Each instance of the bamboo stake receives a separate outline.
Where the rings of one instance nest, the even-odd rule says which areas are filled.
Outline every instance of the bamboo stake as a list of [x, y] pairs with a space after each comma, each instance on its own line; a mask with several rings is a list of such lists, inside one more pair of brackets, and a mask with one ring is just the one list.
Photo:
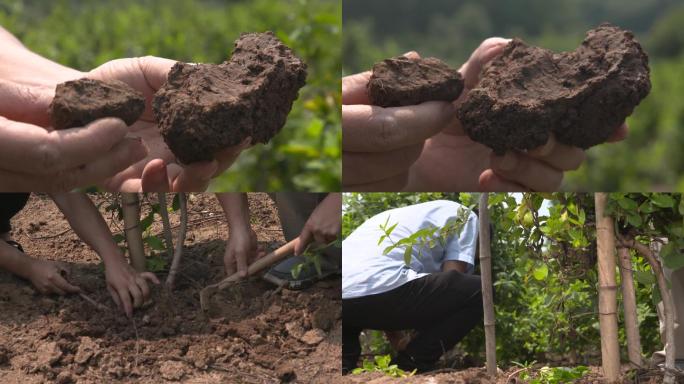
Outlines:
[[158, 198], [160, 210], [160, 214], [162, 218], [163, 232], [164, 239], [168, 257], [172, 259], [174, 254], [173, 250], [174, 248], [172, 235], [170, 222], [166, 200], [166, 193], [160, 192], [158, 194]]
[[486, 352], [486, 364], [487, 374], [491, 376], [496, 376], [497, 372], [496, 355], [495, 323], [495, 317], [493, 299], [492, 270], [491, 263], [492, 261], [490, 241], [491, 236], [490, 231], [490, 220], [488, 208], [488, 193], [482, 193], [480, 197], [479, 206], [479, 236], [480, 260], [482, 291], [484, 315], [485, 346]]
[[139, 198], [137, 193], [121, 193], [121, 197], [124, 225], [124, 232], [129, 252], [131, 263], [134, 269], [138, 272], [145, 272], [145, 256], [142, 235], [142, 230], [140, 224], [140, 213]]
[[[263, 257], [257, 260], [248, 266], [248, 275], [253, 275], [283, 259], [294, 251], [295, 244], [297, 239], [294, 239]], [[204, 311], [208, 311], [209, 300], [215, 293], [228, 287], [242, 279], [238, 271], [217, 283], [206, 286], [200, 293], [200, 300], [201, 306]]]
[[675, 339], [674, 302], [670, 290], [667, 285], [663, 269], [659, 261], [650, 249], [645, 245], [640, 243], [633, 238], [628, 239], [621, 239], [625, 246], [627, 246], [635, 250], [645, 257], [649, 263], [656, 278], [663, 303], [663, 309], [665, 321], [665, 368], [663, 384], [675, 384]]
[[172, 262], [166, 282], [166, 285], [169, 290], [173, 289], [174, 284], [182, 256], [183, 249], [187, 228], [187, 209], [186, 194], [181, 192], [179, 194], [180, 224], [177, 240]]
[[635, 289], [634, 286], [632, 267], [632, 262], [629, 248], [623, 247], [618, 247], [618, 256], [620, 263], [621, 282], [626, 335], [627, 339], [628, 356], [631, 364], [638, 368], [643, 366], [641, 351], [641, 345], [638, 324]]
[[599, 302], [599, 314], [603, 373], [607, 383], [617, 383], [620, 375], [620, 356], [618, 338], [616, 273], [614, 225], [612, 217], [607, 215], [605, 211], [608, 197], [606, 193], [595, 193], [595, 205], [597, 236], [598, 260]]

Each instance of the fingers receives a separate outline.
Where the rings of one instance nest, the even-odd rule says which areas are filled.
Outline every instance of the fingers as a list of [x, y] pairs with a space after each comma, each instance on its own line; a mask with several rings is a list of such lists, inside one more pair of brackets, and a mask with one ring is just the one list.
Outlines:
[[485, 39], [478, 48], [473, 52], [468, 60], [462, 66], [459, 70], [464, 79], [464, 85], [465, 87], [464, 94], [471, 89], [476, 86], [479, 81], [479, 77], [484, 65], [503, 52], [504, 47], [512, 40], [496, 37]]
[[351, 192], [366, 192], [389, 191], [402, 191], [407, 185], [409, 174], [408, 169], [406, 172], [384, 179], [369, 183], [349, 185], [344, 185], [344, 190]]
[[131, 301], [131, 297], [128, 289], [126, 288], [121, 288], [117, 290], [118, 296], [121, 302], [121, 306], [123, 307], [124, 312], [128, 318], [131, 318], [133, 309], [133, 305]]
[[12, 120], [45, 127], [50, 124], [48, 112], [48, 108], [54, 96], [55, 91], [54, 87], [45, 87], [21, 85], [10, 81], [0, 80], [0, 98], [3, 102], [0, 105], [0, 115]]
[[205, 191], [210, 183], [213, 176], [217, 173], [218, 167], [218, 162], [214, 160], [207, 162], [201, 162], [183, 166], [183, 169], [173, 181], [172, 187], [174, 192], [201, 191]]
[[313, 237], [312, 231], [305, 225], [303, 229], [298, 238], [298, 242], [295, 244], [295, 249], [294, 251], [295, 255], [301, 255], [305, 250], [307, 246], [311, 241]]
[[127, 127], [120, 119], [108, 118], [95, 121], [82, 128], [75, 128], [49, 132], [44, 129], [33, 125], [11, 121], [0, 117], [0, 134], [3, 138], [0, 153], [0, 164], [4, 164], [5, 169], [9, 165], [13, 171], [48, 175], [85, 164], [101, 157], [122, 141], [127, 133]]
[[252, 138], [247, 136], [241, 143], [236, 146], [225, 149], [215, 154], [215, 159], [218, 163], [218, 168], [214, 176], [215, 177], [222, 173], [231, 166], [237, 159], [241, 153], [243, 151], [251, 147], [252, 143]]
[[133, 307], [136, 308], [142, 305], [144, 301], [143, 297], [143, 293], [139, 286], [137, 284], [137, 280], [134, 280], [134, 284], [129, 284], [128, 290], [130, 294], [130, 295], [133, 299]]
[[123, 308], [122, 303], [118, 295], [117, 291], [112, 288], [112, 287], [108, 285], [107, 288], [108, 292], [109, 290], [110, 295], [119, 309], [123, 311]]
[[520, 153], [509, 151], [503, 156], [497, 156], [492, 154], [490, 162], [493, 171], [499, 176], [511, 182], [519, 184], [533, 191], [555, 191], [561, 184], [563, 177], [563, 172], [543, 162]]
[[345, 152], [343, 158], [343, 177], [345, 185], [366, 183], [378, 181], [407, 172], [410, 167], [419, 157], [423, 148], [423, 143], [418, 144], [385, 152], [369, 153], [365, 153]]
[[239, 252], [235, 252], [235, 259], [237, 266], [237, 270], [239, 273], [240, 277], [246, 277], [248, 274], [247, 258], [248, 258], [246, 253], [245, 252], [237, 251]]
[[151, 56], [142, 57], [136, 58], [146, 81], [154, 90], [158, 90], [166, 82], [168, 74], [172, 66], [175, 65], [176, 61], [164, 58]]
[[158, 285], [160, 282], [155, 274], [150, 272], [144, 272], [139, 274], [139, 276], [144, 279], [152, 282]]
[[141, 184], [142, 192], [168, 192], [170, 188], [166, 165], [163, 159], [153, 159], [146, 164], [143, 170], [141, 178]]
[[418, 105], [394, 108], [383, 108], [375, 106], [359, 105], [342, 105], [343, 125], [343, 147], [345, 151], [360, 152], [379, 152], [391, 150], [417, 144], [436, 134], [448, 124], [455, 115], [455, 107], [450, 103], [433, 101]]
[[527, 152], [527, 156], [542, 161], [554, 168], [563, 171], [575, 170], [579, 168], [586, 158], [586, 152], [580, 148], [558, 143], [552, 135], [550, 137], [546, 144], [533, 150]]
[[628, 131], [629, 131], [627, 123], [623, 123], [607, 140], [606, 142], [618, 142], [626, 139], [628, 135]]
[[367, 87], [369, 81], [372, 73], [371, 71], [361, 73], [347, 76], [342, 78], [342, 104], [346, 105], [361, 104], [369, 105], [370, 103]]
[[141, 293], [141, 299], [144, 303], [149, 296], [150, 292], [149, 288], [145, 279], [140, 276], [136, 276], [135, 282], [137, 286]]
[[478, 181], [479, 183], [480, 191], [485, 192], [513, 192], [517, 191], [524, 192], [529, 190], [521, 185], [513, 182], [508, 181], [496, 175], [491, 169], [486, 169], [480, 176]]

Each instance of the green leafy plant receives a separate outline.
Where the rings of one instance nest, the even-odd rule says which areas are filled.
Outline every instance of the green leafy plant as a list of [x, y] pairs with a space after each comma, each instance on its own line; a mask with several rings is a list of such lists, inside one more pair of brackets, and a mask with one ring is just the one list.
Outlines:
[[531, 367], [527, 366], [524, 371], [519, 374], [519, 378], [524, 382], [530, 384], [557, 384], [568, 383], [582, 378], [590, 371], [586, 366], [566, 367], [551, 367], [545, 366], [537, 370], [536, 372], [531, 369]]
[[321, 263], [321, 258], [325, 250], [332, 247], [341, 248], [341, 239], [337, 239], [327, 244], [319, 245], [309, 244], [302, 253], [304, 260], [292, 267], [291, 272], [293, 278], [297, 279], [304, 268], [314, 267], [319, 276], [322, 276]]
[[391, 363], [391, 355], [380, 355], [378, 356], [374, 356], [374, 361], [366, 360], [363, 363], [362, 367], [353, 370], [351, 374], [359, 374], [369, 372], [380, 372], [390, 377], [401, 378], [410, 377], [415, 375], [416, 371], [407, 372], [401, 369], [396, 365]]

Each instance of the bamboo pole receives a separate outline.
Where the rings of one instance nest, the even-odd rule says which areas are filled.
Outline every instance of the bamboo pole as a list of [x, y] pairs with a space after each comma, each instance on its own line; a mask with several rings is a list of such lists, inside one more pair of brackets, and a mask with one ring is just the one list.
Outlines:
[[487, 374], [491, 376], [496, 376], [497, 372], [496, 357], [495, 319], [493, 299], [492, 270], [491, 263], [492, 261], [490, 241], [491, 236], [490, 231], [490, 220], [488, 208], [488, 193], [482, 193], [480, 197], [479, 206], [479, 236], [480, 260], [482, 291], [484, 315], [485, 346], [486, 352], [486, 364]]
[[641, 345], [638, 324], [635, 289], [634, 286], [632, 262], [629, 248], [620, 246], [618, 249], [618, 256], [620, 264], [621, 282], [623, 302], [625, 329], [627, 340], [628, 355], [630, 363], [638, 368], [643, 366], [641, 351]]
[[618, 338], [616, 273], [614, 224], [611, 216], [606, 215], [605, 211], [608, 197], [606, 193], [595, 193], [595, 205], [597, 236], [598, 262], [599, 304], [599, 315], [603, 374], [607, 383], [617, 383], [620, 375], [620, 356]]
[[187, 207], [186, 194], [181, 192], [179, 194], [180, 224], [175, 250], [173, 256], [172, 262], [166, 282], [166, 285], [169, 290], [172, 290], [175, 282], [175, 278], [177, 274], [182, 256], [183, 249], [187, 228]]
[[172, 260], [174, 253], [174, 247], [169, 216], [168, 209], [166, 201], [166, 193], [162, 192], [158, 192], [158, 199], [161, 218], [162, 216], [163, 234], [168, 258]]
[[656, 278], [663, 303], [663, 309], [665, 321], [665, 368], [663, 384], [675, 384], [675, 335], [674, 304], [670, 289], [667, 285], [663, 269], [659, 261], [650, 249], [645, 245], [640, 243], [631, 237], [630, 239], [621, 239], [625, 245], [635, 250], [645, 257], [649, 263]]
[[142, 230], [140, 224], [140, 214], [139, 197], [137, 193], [121, 193], [121, 197], [124, 225], [124, 232], [129, 252], [131, 263], [134, 269], [139, 272], [145, 272], [145, 256], [142, 235]]

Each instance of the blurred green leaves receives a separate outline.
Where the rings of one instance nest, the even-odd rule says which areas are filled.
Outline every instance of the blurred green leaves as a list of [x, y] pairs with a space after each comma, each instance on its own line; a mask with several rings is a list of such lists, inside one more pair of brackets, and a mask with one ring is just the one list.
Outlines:
[[307, 85], [302, 89], [284, 128], [269, 144], [256, 146], [243, 153], [235, 164], [212, 184], [211, 189], [230, 191], [276, 191], [297, 190], [324, 191], [339, 190], [341, 175], [340, 73], [341, 5], [339, 0], [234, 0], [230, 1], [198, 0], [125, 0], [115, 1], [65, 0], [36, 2], [17, 0], [0, 0], [0, 25], [12, 32], [32, 50], [62, 64], [82, 70], [88, 70], [115, 58], [152, 55], [190, 62], [221, 63], [231, 54], [234, 42], [242, 32], [272, 31], [304, 59], [308, 66]]

